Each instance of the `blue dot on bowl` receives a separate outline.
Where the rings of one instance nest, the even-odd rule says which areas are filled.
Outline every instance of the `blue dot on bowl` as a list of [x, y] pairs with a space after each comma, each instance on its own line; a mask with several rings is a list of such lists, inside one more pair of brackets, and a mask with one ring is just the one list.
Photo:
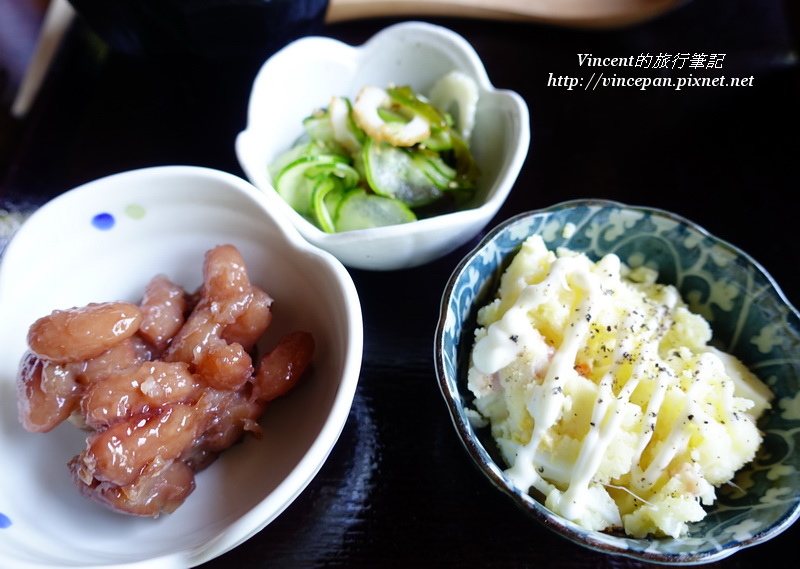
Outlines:
[[100, 230], [109, 230], [113, 227], [115, 223], [115, 219], [113, 215], [104, 212], [95, 215], [92, 219], [92, 225], [96, 228]]
[[10, 527], [12, 524], [12, 520], [5, 515], [1, 513], [0, 514], [0, 529], [4, 529]]

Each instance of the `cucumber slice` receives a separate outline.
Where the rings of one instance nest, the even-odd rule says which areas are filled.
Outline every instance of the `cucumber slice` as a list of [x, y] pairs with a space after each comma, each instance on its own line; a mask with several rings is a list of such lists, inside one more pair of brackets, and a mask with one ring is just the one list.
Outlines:
[[303, 120], [303, 126], [310, 139], [327, 144], [335, 143], [335, 140], [330, 118], [330, 113], [326, 110], [318, 110]]
[[339, 204], [336, 214], [335, 230], [341, 232], [407, 223], [417, 220], [416, 216], [408, 206], [397, 200], [369, 193], [360, 187], [346, 193]]
[[306, 140], [303, 142], [299, 142], [281, 155], [268, 166], [268, 172], [274, 183], [282, 171], [289, 165], [303, 156], [317, 154], [315, 143]]
[[315, 186], [320, 183], [321, 179], [329, 175], [335, 175], [343, 179], [352, 175], [347, 170], [352, 170], [355, 174], [357, 180], [358, 174], [347, 163], [346, 159], [336, 155], [303, 155], [282, 169], [275, 180], [275, 187], [279, 195], [297, 212], [308, 217], [312, 217], [312, 196]]
[[415, 165], [436, 187], [442, 190], [451, 190], [458, 189], [458, 183], [456, 180], [456, 170], [448, 165], [438, 154], [428, 152], [418, 151], [413, 154], [412, 158]]
[[361, 175], [351, 166], [337, 162], [332, 165], [320, 165], [309, 168], [307, 176], [316, 180], [312, 196], [311, 210], [315, 222], [324, 232], [335, 232], [334, 216], [340, 202], [346, 193], [358, 185]]
[[[467, 142], [469, 127], [459, 134], [448, 108], [440, 108], [427, 98], [414, 92], [409, 86], [381, 88], [367, 86], [361, 90], [355, 104], [345, 97], [333, 96], [328, 107], [315, 110], [303, 120], [304, 133], [291, 148], [267, 166], [275, 188], [290, 206], [326, 232], [396, 224], [434, 215], [465, 203], [474, 192], [476, 179], [480, 173]], [[458, 97], [453, 96], [453, 86], [460, 87], [459, 77], [453, 76], [439, 86], [437, 98], [457, 107], [460, 123], [464, 120], [462, 106], [471, 107], [474, 100], [456, 89]]]
[[320, 181], [315, 187], [312, 194], [312, 210], [316, 224], [324, 231], [328, 233], [332, 233], [336, 231], [335, 224], [335, 214], [346, 192], [341, 183], [339, 183], [331, 176]]
[[443, 191], [435, 185], [415, 163], [412, 152], [402, 147], [397, 147], [387, 143], [379, 143], [369, 139], [364, 146], [363, 154], [365, 174], [369, 185], [376, 194], [399, 200], [412, 208], [429, 204], [441, 197]]
[[[348, 189], [357, 185], [360, 178], [358, 173], [346, 160], [334, 155], [335, 156], [326, 156], [322, 160], [318, 160], [316, 164], [309, 164], [304, 175], [308, 179], [318, 180], [322, 178], [331, 177], [337, 179]], [[331, 160], [326, 159], [331, 157]]]
[[346, 151], [339, 146], [335, 141], [327, 142], [316, 140], [309, 140], [306, 134], [297, 141], [295, 145], [281, 155], [268, 166], [268, 172], [271, 178], [274, 182], [283, 170], [292, 163], [305, 156], [334, 155], [346, 160], [349, 159]]

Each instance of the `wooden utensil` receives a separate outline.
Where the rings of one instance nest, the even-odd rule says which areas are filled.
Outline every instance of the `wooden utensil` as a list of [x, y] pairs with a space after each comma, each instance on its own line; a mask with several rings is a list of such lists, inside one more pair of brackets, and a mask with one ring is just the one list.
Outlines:
[[506, 20], [532, 21], [549, 24], [598, 28], [630, 25], [650, 19], [686, 2], [686, 0], [330, 0], [326, 21], [331, 23], [375, 17], [422, 16], [443, 16]]

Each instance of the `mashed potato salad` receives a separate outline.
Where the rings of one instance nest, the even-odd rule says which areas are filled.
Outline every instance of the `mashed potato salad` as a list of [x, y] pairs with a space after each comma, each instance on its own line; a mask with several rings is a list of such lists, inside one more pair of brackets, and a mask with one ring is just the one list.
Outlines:
[[480, 310], [468, 378], [477, 411], [491, 426], [491, 431], [509, 467], [507, 474], [520, 489], [539, 491], [549, 509], [589, 530], [622, 530], [630, 536], [679, 536], [687, 531], [688, 523], [701, 520], [715, 499], [715, 487], [730, 481], [737, 470], [752, 460], [763, 439], [755, 421], [770, 405], [771, 391], [737, 359], [710, 346], [711, 332], [708, 322], [688, 309], [674, 286], [656, 283], [657, 272], [645, 267], [630, 269], [613, 253], [593, 263], [586, 255], [563, 249], [550, 251], [538, 234], [527, 239], [502, 277], [496, 298]]

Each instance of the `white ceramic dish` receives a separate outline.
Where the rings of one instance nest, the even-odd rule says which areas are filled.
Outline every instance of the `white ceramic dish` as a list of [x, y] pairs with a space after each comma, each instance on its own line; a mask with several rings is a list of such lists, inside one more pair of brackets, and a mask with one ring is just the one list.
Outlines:
[[[202, 168], [170, 166], [132, 171], [97, 180], [62, 195], [39, 209], [18, 231], [4, 254], [0, 272], [0, 442], [3, 457], [0, 480], [0, 564], [3, 569], [80, 567], [140, 567], [149, 569], [193, 567], [216, 557], [252, 536], [280, 514], [312, 480], [337, 440], [350, 411], [361, 365], [363, 332], [359, 298], [348, 273], [334, 257], [308, 244], [286, 221], [274, 218], [257, 189], [234, 175]], [[78, 494], [65, 463], [83, 448], [85, 435], [67, 423], [46, 434], [27, 433], [17, 421], [15, 378], [30, 323], [53, 310], [107, 300], [138, 300], [148, 279], [162, 271], [190, 291], [201, 283], [203, 254], [222, 242], [235, 244], [244, 256], [252, 280], [275, 297], [273, 321], [264, 340], [268, 345], [292, 329], [307, 329], [314, 335], [317, 346], [310, 375], [286, 398], [275, 401], [263, 418], [264, 439], [251, 438], [225, 452], [215, 463], [197, 475], [197, 488], [177, 511], [154, 520], [115, 514]]]
[[[308, 37], [290, 44], [267, 61], [256, 76], [251, 93], [246, 129], [236, 139], [237, 155], [245, 174], [256, 187], [280, 201], [280, 213], [292, 222], [307, 240], [333, 254], [348, 267], [375, 270], [394, 270], [420, 265], [447, 254], [468, 241], [490, 222], [508, 195], [527, 155], [530, 133], [528, 109], [521, 97], [512, 91], [494, 89], [478, 55], [464, 38], [443, 27], [419, 22], [406, 22], [388, 27], [361, 46], [355, 47], [325, 37]], [[279, 197], [273, 188], [267, 167], [276, 157], [288, 149], [302, 133], [302, 120], [315, 109], [327, 106], [332, 95], [352, 97], [364, 86], [408, 85], [425, 94], [437, 79], [451, 70], [460, 70], [476, 80], [480, 93], [476, 126], [472, 136], [471, 149], [482, 171], [475, 200], [461, 211], [401, 225], [334, 234], [325, 233], [296, 212]]]

